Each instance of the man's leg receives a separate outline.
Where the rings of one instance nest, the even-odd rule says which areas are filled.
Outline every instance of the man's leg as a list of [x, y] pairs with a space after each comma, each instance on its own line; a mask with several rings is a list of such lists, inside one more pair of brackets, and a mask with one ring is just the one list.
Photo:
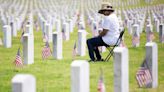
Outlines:
[[94, 39], [96, 38], [91, 38], [87, 40], [87, 43], [89, 55], [91, 60], [94, 61], [95, 59], [94, 54], [93, 50], [94, 52], [94, 48], [93, 43], [96, 43], [94, 42], [95, 40]]
[[100, 61], [101, 57], [100, 52], [99, 51], [98, 46], [94, 48], [95, 53], [98, 61], [99, 59]]
[[98, 49], [98, 46], [102, 46], [107, 45], [103, 43], [105, 42], [103, 42], [101, 37], [93, 37], [95, 38], [91, 38], [87, 40], [87, 44], [89, 53], [89, 55], [92, 61], [93, 60], [94, 61], [95, 59], [94, 55], [94, 51], [95, 51], [97, 59], [101, 59], [101, 56]]

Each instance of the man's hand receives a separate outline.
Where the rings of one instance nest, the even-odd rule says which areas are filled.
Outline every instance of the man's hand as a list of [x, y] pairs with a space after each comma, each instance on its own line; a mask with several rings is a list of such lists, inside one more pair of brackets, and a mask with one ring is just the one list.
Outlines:
[[104, 36], [106, 35], [109, 30], [105, 29], [104, 28], [102, 32], [100, 32], [99, 36], [103, 37]]

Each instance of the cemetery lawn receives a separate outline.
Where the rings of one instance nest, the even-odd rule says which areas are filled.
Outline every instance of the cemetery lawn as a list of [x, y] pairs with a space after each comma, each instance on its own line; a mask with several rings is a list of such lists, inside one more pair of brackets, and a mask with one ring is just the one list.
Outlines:
[[[14, 67], [13, 62], [14, 62], [17, 51], [18, 48], [21, 47], [21, 55], [23, 54], [22, 49], [23, 51], [22, 46], [20, 42], [20, 38], [21, 32], [19, 31], [17, 37], [13, 37], [12, 42], [12, 48], [4, 48], [4, 46], [0, 46], [0, 92], [11, 92], [11, 80], [16, 74], [21, 73], [25, 74], [26, 73], [34, 75], [36, 77], [37, 85], [36, 83], [37, 88], [37, 92], [70, 92], [71, 83], [70, 76], [70, 65], [72, 62], [72, 52], [74, 45], [75, 41], [77, 41], [77, 29], [76, 27], [74, 31], [70, 36], [70, 40], [68, 41], [63, 41], [63, 57], [65, 57], [61, 60], [56, 60], [52, 57], [44, 61], [42, 59], [41, 52], [43, 47], [45, 43], [43, 43], [42, 39], [42, 35], [41, 31], [38, 32], [34, 31], [34, 38], [35, 36], [34, 45], [35, 45], [34, 50], [35, 48], [34, 55], [35, 53], [34, 60], [34, 64], [26, 66], [22, 68], [18, 68]], [[132, 47], [132, 37], [128, 34], [127, 29], [124, 36], [124, 37], [127, 48], [128, 46], [129, 52], [129, 88], [130, 92], [163, 92], [164, 88], [164, 72], [163, 74], [164, 66], [164, 44], [160, 43], [158, 39], [159, 39], [159, 37], [158, 33], [154, 31], [155, 35], [155, 39], [154, 42], [156, 42], [158, 46], [158, 88], [154, 89], [138, 88], [137, 81], [136, 83], [135, 75], [137, 71], [142, 63], [145, 57], [145, 54], [146, 34], [144, 31], [141, 35], [140, 42], [141, 40], [140, 46], [136, 48]], [[111, 58], [109, 62], [102, 62], [90, 63], [90, 92], [97, 92], [98, 81], [101, 67], [103, 70], [105, 84], [106, 88], [106, 92], [112, 92], [114, 91], [113, 87], [114, 83], [113, 82], [114, 78], [113, 69], [113, 58]], [[75, 58], [76, 60], [80, 59], [85, 60], [89, 60], [88, 52], [86, 50], [86, 56], [82, 57], [78, 56]], [[0, 38], [3, 38], [2, 31], [2, 25], [0, 25]], [[86, 30], [90, 33], [87, 36], [87, 38], [91, 38], [91, 34], [89, 29], [88, 26]], [[154, 4], [164, 3], [164, 0], [159, 0]], [[108, 53], [108, 51], [104, 53], [101, 54], [105, 58]], [[51, 48], [52, 50], [52, 43], [50, 43]], [[146, 4], [141, 4], [142, 7]], [[143, 1], [144, 3], [144, 0], [140, 0]]]
[[[56, 60], [51, 57], [43, 62], [41, 55], [41, 51], [44, 44], [42, 40], [42, 36], [41, 31], [38, 32], [34, 31], [35, 43], [35, 54], [34, 61], [35, 63], [31, 65], [25, 66], [22, 68], [15, 68], [13, 64], [17, 51], [17, 50], [21, 43], [20, 42], [20, 37], [21, 33], [19, 30], [18, 35], [18, 37], [13, 37], [12, 44], [12, 48], [7, 49], [2, 46], [0, 46], [0, 92], [11, 92], [11, 80], [13, 76], [19, 73], [26, 73], [31, 74], [35, 76], [37, 80], [37, 92], [70, 92], [70, 65], [72, 62], [72, 52], [75, 41], [77, 41], [77, 27], [73, 33], [72, 32], [70, 37], [71, 37], [69, 41], [63, 41], [63, 53], [64, 59], [62, 60]], [[144, 31], [141, 35], [141, 40], [140, 47], [136, 48], [132, 47], [131, 42], [132, 38], [131, 37], [126, 30], [124, 37], [125, 37], [125, 43], [129, 50], [129, 86], [130, 92], [163, 92], [164, 88], [164, 72], [163, 74], [164, 66], [164, 61], [163, 63], [164, 57], [164, 44], [160, 43], [159, 42], [158, 37], [158, 33], [155, 32], [155, 40], [154, 40], [158, 45], [158, 71], [159, 69], [158, 78], [159, 84], [158, 88], [154, 89], [152, 89], [138, 88], [137, 81], [136, 83], [135, 76], [136, 72], [142, 63], [144, 59], [145, 55], [145, 50], [146, 36]], [[113, 92], [113, 82], [114, 78], [113, 71], [113, 58], [111, 58], [109, 62], [102, 62], [90, 63], [90, 92], [97, 92], [98, 81], [100, 72], [100, 68], [102, 68], [103, 69], [105, 84], [107, 92]], [[89, 52], [86, 52], [86, 56], [84, 57], [77, 56], [75, 59], [89, 60], [88, 53]], [[102, 53], [102, 56], [105, 58], [108, 52], [104, 52], [106, 53]], [[90, 33], [87, 35], [88, 39], [91, 35], [89, 29], [86, 30]], [[0, 37], [2, 37], [3, 36], [1, 30], [0, 33]], [[22, 53], [22, 44], [21, 46], [21, 55]], [[52, 42], [51, 44], [50, 43], [52, 49]]]

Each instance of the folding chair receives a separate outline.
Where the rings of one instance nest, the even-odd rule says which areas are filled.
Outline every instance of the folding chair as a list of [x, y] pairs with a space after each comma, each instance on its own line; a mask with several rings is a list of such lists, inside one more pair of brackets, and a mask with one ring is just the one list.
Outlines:
[[[114, 52], [113, 51], [116, 46], [119, 46], [120, 42], [121, 44], [123, 33], [124, 35], [125, 29], [122, 29], [124, 30], [120, 32], [119, 38], [118, 38], [116, 43], [114, 44], [116, 45], [110, 46], [105, 47], [109, 50], [109, 54], [107, 56], [104, 61], [106, 62], [107, 60], [108, 62], [111, 56], [112, 56]], [[111, 47], [112, 47], [112, 48], [111, 49]]]

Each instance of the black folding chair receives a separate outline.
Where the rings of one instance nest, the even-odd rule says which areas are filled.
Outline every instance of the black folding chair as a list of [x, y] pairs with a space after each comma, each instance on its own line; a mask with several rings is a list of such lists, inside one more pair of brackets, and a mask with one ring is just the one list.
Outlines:
[[116, 45], [110, 46], [105, 47], [109, 50], [109, 54], [107, 56], [104, 61], [107, 62], [105, 61], [109, 61], [110, 57], [112, 56], [114, 52], [113, 53], [114, 48], [120, 44], [122, 40], [123, 35], [125, 31], [125, 29], [122, 29], [124, 30], [120, 32], [119, 38], [118, 38], [116, 43], [114, 44]]

